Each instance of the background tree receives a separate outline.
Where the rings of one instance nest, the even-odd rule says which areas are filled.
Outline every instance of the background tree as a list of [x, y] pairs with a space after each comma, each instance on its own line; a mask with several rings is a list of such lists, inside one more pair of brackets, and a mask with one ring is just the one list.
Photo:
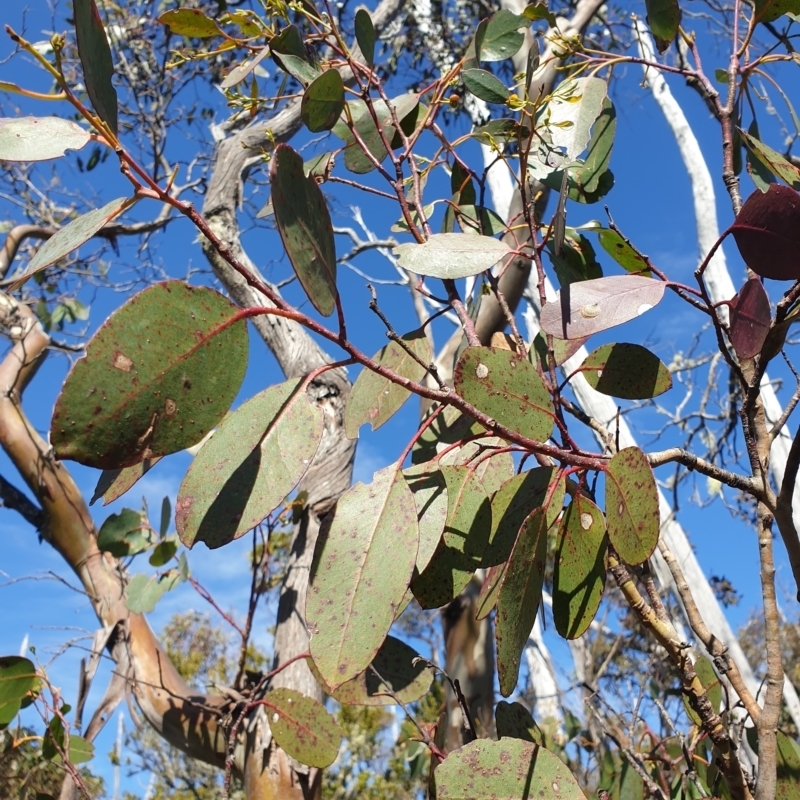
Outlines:
[[[424, 607], [444, 606], [446, 713], [435, 732], [419, 724], [418, 734], [432, 755], [440, 796], [494, 792], [495, 785], [472, 786], [474, 761], [515, 758], [533, 770], [533, 785], [578, 787], [551, 754], [557, 752], [585, 787], [663, 796], [667, 790], [770, 798], [790, 781], [795, 744], [775, 731], [785, 690], [771, 540], [774, 517], [795, 568], [800, 564], [791, 504], [797, 467], [790, 448], [783, 474], [768, 476], [770, 448], [780, 441], [789, 414], [772, 414], [765, 367], [781, 350], [796, 298], [787, 292], [773, 319], [761, 280], [752, 277], [735, 298], [718, 279], [716, 231], [704, 247], [698, 288], [672, 282], [612, 224], [565, 229], [564, 203], [598, 201], [610, 190], [614, 111], [601, 75], [626, 62], [678, 73], [698, 89], [720, 124], [724, 180], [737, 221], [732, 231], [748, 265], [765, 278], [794, 278], [795, 192], [768, 186], [775, 177], [798, 184], [792, 162], [739, 128], [753, 78], [790, 59], [753, 38], [762, 27], [785, 48], [791, 31], [774, 25], [789, 8], [741, 7], [720, 15], [734, 47], [724, 102], [702, 68], [697, 40], [681, 29], [678, 4], [648, 9], [659, 50], [676, 40], [677, 66], [656, 63], [645, 27], [635, 24], [641, 55], [619, 54], [618, 21], [596, 3], [580, 2], [560, 20], [542, 6], [501, 10], [475, 29], [481, 9], [414, 6], [408, 19], [399, 3], [382, 3], [368, 17], [301, 6], [258, 14], [185, 8], [165, 13], [151, 28], [146, 3], [139, 18], [109, 8], [108, 36], [87, 2], [75, 4], [78, 53], [56, 36], [52, 62], [14, 33], [19, 46], [38, 59], [97, 133], [89, 165], [114, 150], [139, 199], [160, 199], [165, 210], [152, 220], [117, 223], [132, 202], [122, 198], [65, 226], [8, 285], [35, 276], [38, 322], [21, 296], [3, 303], [14, 345], [2, 365], [5, 394], [0, 440], [42, 507], [33, 507], [7, 486], [5, 500], [37, 525], [82, 579], [103, 627], [96, 651], [106, 646], [118, 665], [106, 699], [85, 732], [90, 741], [128, 683], [147, 721], [169, 741], [199, 759], [241, 776], [247, 797], [316, 795], [332, 749], [323, 741], [333, 728], [318, 702], [349, 678], [365, 677], [356, 699], [371, 702], [392, 639], [369, 667], [409, 589]], [[170, 285], [137, 296], [95, 339], [58, 400], [52, 432], [55, 454], [107, 469], [97, 493], [108, 500], [163, 455], [194, 445], [218, 422], [223, 425], [197, 457], [178, 498], [176, 523], [182, 543], [220, 546], [263, 521], [297, 484], [291, 509], [294, 531], [283, 575], [272, 671], [250, 677], [243, 656], [230, 686], [201, 697], [192, 691], [139, 615], [190, 573], [171, 531], [169, 507], [156, 528], [135, 511], [112, 520], [97, 533], [76, 485], [23, 415], [19, 399], [50, 343], [46, 328], [81, 316], [74, 274], [59, 261], [98, 232], [112, 245], [129, 234], [149, 239], [179, 212], [193, 221], [216, 276], [243, 313], [209, 292]], [[757, 507], [765, 624], [766, 690], [760, 705], [745, 661], [725, 657], [732, 637], [702, 618], [693, 596], [705, 583], [687, 580], [683, 543], [650, 471], [667, 463], [686, 468], [748, 495]], [[603, 411], [586, 388], [631, 400], [651, 398], [669, 387], [668, 370], [653, 355], [629, 345], [575, 353], [587, 336], [626, 321], [661, 300], [667, 287], [708, 319], [731, 387], [718, 417], [726, 444], [740, 423], [745, 447], [670, 448], [646, 455], [636, 447], [613, 404]], [[351, 309], [336, 277], [333, 232], [317, 182], [353, 187], [397, 203], [400, 227], [414, 235], [391, 264], [408, 290], [424, 333], [401, 338], [384, 315], [392, 345], [369, 358], [346, 335]], [[590, 712], [582, 719], [566, 714], [539, 733], [521, 706], [493, 704], [493, 637], [485, 617], [496, 602], [500, 693], [512, 693], [544, 581], [558, 632], [568, 637]], [[338, 329], [287, 303], [242, 247], [243, 186], [269, 157], [273, 214], [294, 270], [316, 311], [338, 317]], [[165, 133], [177, 75], [221, 81], [235, 114], [215, 128], [214, 161], [186, 164], [187, 182], [177, 185]], [[158, 366], [156, 393], [131, 390], [139, 408], [103, 414], [110, 381], [145, 375], [127, 349], [154, 347], [136, 324], [171, 325], [187, 309], [198, 325], [180, 362], [178, 385]], [[431, 411], [397, 463], [349, 492], [355, 432], [363, 421], [378, 427], [412, 390]], [[222, 421], [243, 374], [244, 318], [253, 320], [288, 380]], [[7, 124], [4, 157], [17, 164], [88, 145], [90, 134], [57, 121]], [[309, 165], [284, 143], [302, 128], [333, 131], [345, 141], [344, 173], [325, 159]], [[460, 153], [465, 139], [439, 121], [461, 100], [476, 126], [488, 121], [488, 102], [509, 116], [477, 129], [484, 165], [471, 167]], [[395, 44], [385, 60], [424, 91], [413, 100], [388, 94], [393, 74], [372, 66], [375, 31]], [[618, 607], [636, 637], [623, 649], [595, 617], [608, 570], [620, 592], [607, 591], [608, 614]], [[681, 598], [689, 626], [717, 665], [688, 654], [681, 620], [660, 595], [650, 569]], [[614, 688], [615, 675], [647, 674], [654, 670], [667, 695], [630, 702], [630, 692]], [[431, 228], [427, 187], [438, 168], [450, 178], [441, 238]], [[745, 142], [758, 193], [742, 211], [734, 158]], [[589, 232], [633, 275], [600, 279]], [[120, 106], [112, 85], [106, 38], [114, 43], [131, 96]], [[160, 577], [127, 579], [124, 558], [148, 551]], [[49, 237], [53, 228], [27, 225], [9, 235], [5, 271], [25, 237]], [[404, 679], [415, 689], [422, 669], [406, 655], [387, 695], [394, 701]], [[255, 602], [275, 522], [272, 517], [253, 557]], [[530, 340], [542, 329], [529, 361], [514, 313], [525, 292]], [[268, 53], [282, 76], [264, 92], [256, 80], [256, 61]], [[748, 718], [757, 728], [758, 781], [742, 734]], [[9, 178], [33, 198], [36, 180], [12, 163]], [[446, 313], [458, 327], [434, 359], [433, 337], [441, 335]], [[73, 90], [78, 57], [94, 114]], [[548, 302], [545, 252], [563, 289]], [[351, 253], [392, 245], [366, 231]], [[515, 476], [513, 454], [537, 460], [539, 467]], [[352, 390], [343, 368], [353, 362], [368, 368]], [[303, 97], [275, 103], [290, 79], [300, 85]], [[181, 198], [185, 191], [204, 189], [202, 214]], [[421, 535], [429, 536], [428, 564], [412, 558]], [[548, 188], [560, 192], [553, 217], [543, 215]], [[507, 743], [471, 742], [496, 726]], [[191, 433], [168, 423], [188, 406]], [[35, 676], [21, 675], [21, 696], [36, 692]], [[320, 341], [344, 351], [344, 362], [333, 362]], [[253, 602], [240, 635], [246, 655]], [[44, 210], [60, 223], [67, 209], [47, 204]], [[606, 517], [593, 502], [605, 484]], [[596, 453], [578, 422], [600, 437]], [[556, 89], [557, 67], [566, 65], [569, 79]], [[92, 411], [84, 398], [99, 391], [103, 402]], [[529, 23], [548, 31], [534, 45]], [[723, 710], [719, 678], [731, 681]], [[563, 360], [571, 392], [556, 376]], [[27, 670], [26, 661], [12, 661], [5, 670]], [[138, 92], [143, 76], [158, 88]], [[408, 453], [417, 468], [401, 474]], [[293, 702], [314, 722], [294, 716]], [[492, 338], [508, 325], [510, 339]], [[469, 583], [477, 567], [483, 584]]]

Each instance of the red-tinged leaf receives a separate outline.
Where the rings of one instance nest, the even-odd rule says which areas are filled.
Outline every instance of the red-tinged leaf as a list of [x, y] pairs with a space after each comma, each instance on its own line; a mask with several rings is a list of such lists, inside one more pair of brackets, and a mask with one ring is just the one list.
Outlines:
[[[358, 438], [359, 427], [369, 421], [373, 430], [378, 429], [397, 412], [411, 395], [410, 390], [365, 367], [359, 375], [349, 395], [345, 412], [345, 432], [350, 439]], [[401, 337], [405, 346], [418, 357], [414, 359], [401, 344], [395, 341], [390, 342], [372, 357], [377, 363], [414, 382], [420, 382], [427, 371], [423, 364], [430, 364], [432, 357], [430, 343], [423, 329], [419, 329]]]
[[262, 701], [269, 711], [269, 726], [277, 744], [291, 756], [301, 763], [311, 767], [324, 768], [335, 762], [341, 744], [342, 732], [337, 723], [321, 703], [295, 690], [287, 688], [277, 688], [267, 693]]
[[607, 546], [606, 526], [604, 516], [597, 506], [581, 494], [577, 494], [564, 513], [559, 529], [559, 540], [556, 553], [553, 583], [553, 614], [557, 632], [564, 638], [573, 639], [580, 637], [589, 627], [599, 607], [604, 589], [606, 572], [605, 561]]
[[425, 463], [407, 468], [402, 472], [413, 494], [418, 516], [420, 538], [416, 562], [416, 570], [419, 574], [427, 567], [438, 546], [446, 523], [448, 507], [447, 485], [438, 464]]
[[547, 537], [548, 523], [546, 509], [541, 507], [534, 510], [524, 521], [520, 529], [499, 589], [495, 622], [499, 681], [501, 694], [507, 698], [514, 690], [517, 683], [521, 656], [535, 622], [541, 600], [547, 550]]
[[0, 161], [42, 161], [62, 157], [67, 150], [78, 150], [84, 147], [91, 139], [90, 133], [72, 121], [55, 117], [28, 117], [0, 119]]
[[170, 31], [174, 34], [191, 38], [209, 38], [223, 35], [222, 31], [216, 22], [199, 9], [180, 8], [170, 10], [164, 13], [158, 18], [158, 22], [169, 27]]
[[301, 115], [304, 123], [311, 132], [317, 132], [328, 131], [334, 127], [345, 106], [344, 85], [340, 73], [335, 69], [328, 69], [312, 82], [305, 90], [301, 105]]
[[608, 538], [624, 562], [634, 565], [644, 562], [653, 552], [657, 544], [660, 526], [659, 499], [655, 478], [646, 456], [638, 447], [629, 447], [621, 450], [612, 457], [606, 468], [606, 505]]
[[83, 70], [86, 89], [93, 106], [98, 115], [111, 129], [116, 135], [118, 131], [118, 118], [117, 95], [112, 83], [114, 71], [110, 47], [101, 18], [94, 0], [74, 0], [73, 4], [78, 50]]
[[642, 345], [619, 343], [605, 345], [591, 352], [578, 369], [590, 386], [600, 393], [619, 398], [631, 400], [654, 398], [671, 389], [672, 381], [668, 368], [652, 353]]
[[117, 198], [99, 209], [94, 210], [80, 216], [59, 230], [42, 245], [21, 274], [14, 276], [14, 283], [12, 288], [16, 288], [37, 272], [58, 261], [88, 241], [103, 227], [132, 203], [128, 198]]
[[469, 347], [463, 351], [456, 365], [454, 376], [454, 385], [459, 394], [469, 403], [501, 424], [528, 438], [541, 442], [547, 441], [553, 428], [555, 417], [551, 398], [543, 380], [529, 361], [517, 357], [509, 351], [495, 348]]
[[305, 174], [302, 158], [289, 145], [281, 144], [276, 149], [272, 160], [271, 173], [272, 197], [277, 226], [291, 264], [312, 304], [322, 315], [331, 316], [336, 306], [337, 291], [336, 284], [336, 255], [332, 223], [324, 196], [314, 178]]
[[585, 800], [585, 795], [567, 767], [557, 755], [534, 744], [513, 738], [505, 738], [499, 741], [479, 739], [453, 751], [435, 768], [436, 800], [523, 800], [537, 798], [544, 800]]
[[749, 268], [762, 277], [778, 280], [800, 280], [800, 196], [794, 189], [778, 184], [771, 184], [766, 193], [756, 190], [750, 196], [739, 213], [731, 229], [741, 256]]
[[542, 310], [541, 323], [543, 331], [561, 339], [574, 339], [591, 335], [634, 319], [657, 305], [663, 297], [667, 283], [635, 275], [607, 277], [575, 283], [559, 291], [556, 300], [547, 303]]
[[104, 469], [117, 469], [182, 450], [200, 441], [224, 416], [239, 391], [247, 367], [248, 345], [245, 321], [233, 321], [240, 311], [230, 301], [211, 289], [172, 281], [154, 285], [130, 299], [105, 322], [88, 344], [85, 356], [75, 363], [57, 400], [51, 425], [51, 441], [57, 457]]
[[333, 690], [329, 690], [314, 664], [313, 660], [308, 660], [309, 668], [326, 691], [338, 702], [345, 705], [382, 706], [396, 704], [396, 699], [386, 691], [390, 687], [398, 699], [404, 703], [415, 702], [428, 692], [434, 676], [433, 669], [421, 659], [414, 663], [418, 657], [418, 653], [401, 640], [388, 636], [380, 648], [370, 667], [351, 680]]
[[99, 499], [102, 498], [104, 507], [123, 495], [157, 463], [162, 459], [158, 458], [147, 459], [130, 467], [112, 470], [104, 470], [99, 478], [90, 502], [91, 506]]
[[442, 466], [441, 471], [447, 484], [448, 514], [443, 534], [438, 546], [426, 569], [412, 581], [411, 588], [422, 608], [437, 608], [445, 605], [461, 592], [479, 566], [488, 541], [491, 525], [491, 510], [488, 497], [479, 478], [475, 472], [464, 466]]
[[323, 409], [310, 401], [300, 378], [291, 380], [261, 392], [228, 416], [197, 454], [180, 487], [176, 504], [176, 529], [181, 540], [188, 548], [201, 540], [212, 550], [242, 536], [261, 522], [280, 505], [305, 474], [316, 452], [323, 433]]
[[800, 168], [789, 161], [785, 157], [762, 142], [758, 138], [739, 128], [739, 133], [750, 154], [773, 174], [783, 180], [790, 186], [796, 190], [800, 190]]
[[412, 494], [396, 463], [376, 473], [370, 485], [359, 483], [349, 489], [339, 500], [334, 510], [325, 517], [318, 539], [312, 564], [306, 609], [307, 626], [311, 632], [310, 653], [326, 684], [335, 689], [364, 671], [375, 657], [389, 630], [408, 587], [415, 564], [419, 537], [416, 509]]
[[771, 312], [769, 298], [759, 278], [750, 278], [730, 303], [730, 334], [731, 342], [738, 356], [743, 359], [752, 358], [760, 353], [769, 332], [771, 321]]

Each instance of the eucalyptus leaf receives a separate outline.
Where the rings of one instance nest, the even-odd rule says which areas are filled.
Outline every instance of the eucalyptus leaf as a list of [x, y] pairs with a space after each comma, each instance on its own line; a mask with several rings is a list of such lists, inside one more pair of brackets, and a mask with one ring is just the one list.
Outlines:
[[0, 161], [42, 161], [61, 157], [69, 150], [81, 150], [91, 139], [90, 133], [73, 121], [56, 117], [37, 117], [29, 116], [16, 118], [0, 118]]
[[463, 233], [432, 234], [423, 244], [411, 243], [398, 245], [394, 248], [400, 266], [416, 274], [448, 280], [474, 276], [492, 267], [511, 251], [509, 245], [502, 241], [485, 236], [479, 237]]
[[663, 394], [672, 387], [672, 379], [668, 369], [655, 355], [640, 344], [606, 344], [590, 353], [578, 369], [592, 388], [603, 394], [627, 400], [649, 399]]
[[103, 23], [94, 0], [73, 0], [73, 6], [78, 52], [83, 70], [83, 75], [87, 93], [97, 114], [108, 126], [115, 135], [118, 131], [118, 116], [117, 95], [112, 82], [114, 72], [111, 51]]

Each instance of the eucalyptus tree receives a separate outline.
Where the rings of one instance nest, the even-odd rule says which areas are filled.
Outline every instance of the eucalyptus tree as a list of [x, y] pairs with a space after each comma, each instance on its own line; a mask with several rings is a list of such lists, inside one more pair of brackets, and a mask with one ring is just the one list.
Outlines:
[[[790, 41], [798, 3], [759, 2], [716, 11], [729, 32], [729, 69], [712, 78], [704, 71], [699, 38], [682, 26], [678, 0], [647, 4], [647, 23], [661, 53], [679, 52], [677, 63], [618, 51], [613, 29], [625, 22], [595, 0], [560, 9], [535, 4], [486, 10], [384, 0], [372, 11], [271, 3], [255, 10], [141, 7], [139, 16], [108, 6], [106, 27], [93, 0], [74, 0], [74, 33], [52, 36], [49, 52], [9, 29], [12, 41], [44, 70], [77, 117], [9, 117], [0, 122], [0, 155], [11, 179], [34, 195], [30, 164], [92, 146], [90, 159], [117, 159], [131, 191], [55, 228], [14, 228], [3, 254], [5, 275], [26, 236], [46, 239], [27, 263], [8, 275], [0, 300], [11, 346], [0, 368], [0, 440], [37, 502], [4, 485], [4, 502], [25, 514], [79, 576], [101, 624], [93, 652], [109, 651], [116, 664], [106, 697], [79, 736], [58, 701], [51, 703], [46, 748], [68, 771], [62, 795], [86, 789], [76, 765], [91, 755], [91, 741], [127, 689], [155, 731], [192, 757], [216, 765], [242, 780], [246, 797], [314, 797], [339, 750], [340, 731], [323, 704], [326, 694], [345, 705], [408, 705], [425, 696], [439, 667], [389, 632], [409, 604], [446, 611], [446, 710], [436, 727], [411, 718], [430, 761], [430, 792], [439, 798], [555, 796], [581, 798], [585, 787], [612, 795], [774, 797], [797, 793], [798, 744], [778, 730], [784, 687], [772, 530], [780, 532], [796, 579], [800, 578], [800, 546], [791, 506], [800, 452], [795, 438], [780, 483], [769, 480], [770, 449], [795, 407], [768, 423], [761, 382], [797, 315], [800, 171], [791, 159], [760, 140], [752, 81], [796, 64]], [[674, 280], [611, 221], [567, 228], [566, 207], [602, 201], [615, 186], [610, 163], [617, 121], [607, 81], [621, 63], [678, 74], [698, 89], [717, 121], [731, 225], [704, 253], [692, 286]], [[191, 577], [186, 550], [199, 543], [217, 549], [259, 527], [270, 534], [294, 526], [278, 608], [273, 669], [253, 676], [243, 654], [232, 686], [201, 697], [186, 684], [144, 619], [163, 595]], [[90, 340], [59, 395], [46, 442], [25, 416], [21, 396], [48, 352], [54, 310], [29, 307], [30, 285], [59, 285], [72, 252], [95, 236], [151, 235], [181, 214], [194, 225], [221, 290], [190, 280], [157, 282], [122, 303]], [[693, 588], [667, 543], [654, 469], [679, 465], [744, 494], [756, 508], [767, 678], [759, 698], [694, 599]], [[641, 343], [619, 342], [581, 351], [591, 337], [653, 311], [670, 291], [708, 325], [731, 378], [730, 413], [746, 446], [743, 456], [678, 447], [646, 452], [623, 437], [621, 424], [586, 411], [584, 387], [623, 401], [652, 400], [672, 388], [671, 370]], [[503, 697], [515, 694], [524, 650], [546, 595], [558, 635], [574, 643], [609, 635], [596, 616], [604, 598], [624, 609], [640, 642], [624, 677], [647, 684], [637, 670], [658, 666], [683, 703], [651, 698], [660, 733], [637, 705], [623, 726], [610, 704], [589, 704], [591, 718], [569, 733], [541, 726], [519, 702], [492, 702], [493, 662]], [[95, 497], [119, 498], [158, 460], [190, 447], [196, 456], [180, 487], [173, 521], [168, 504], [156, 528], [132, 510], [110, 518], [98, 532], [65, 461], [102, 469]], [[218, 81], [232, 113], [213, 127], [212, 161], [185, 165], [183, 183], [166, 147], [170, 91], [137, 92], [168, 80]], [[342, 290], [341, 263], [366, 247], [383, 253], [393, 278], [407, 288], [418, 326], [405, 333], [372, 286], [369, 308], [384, 323], [389, 343], [373, 354], [351, 333], [355, 302]], [[243, 247], [242, 206], [262, 168], [268, 167], [270, 200], [257, 216], [272, 221], [306, 301], [290, 304]], [[383, 426], [413, 394], [423, 399], [424, 419], [370, 483], [350, 486], [355, 441], [362, 425]], [[327, 198], [342, 186], [388, 204], [401, 241], [356, 235], [353, 253], [339, 254]], [[2, 724], [32, 700], [47, 705], [46, 677], [25, 657], [0, 662]], [[247, 369], [248, 319], [273, 352], [286, 378], [229, 412]], [[731, 235], [751, 273], [736, 295], [720, 297], [709, 280], [716, 252]], [[690, 653], [680, 618], [653, 578], [665, 566], [692, 630], [709, 655]], [[288, 142], [303, 131], [330, 135], [333, 149], [306, 159]], [[794, 281], [773, 312], [763, 279]], [[462, 135], [447, 123], [448, 110], [463, 107], [475, 124]], [[743, 204], [739, 177], [743, 152], [756, 189]], [[525, 292], [533, 336], [524, 340], [516, 311]], [[603, 276], [591, 240], [614, 258], [616, 274]], [[128, 574], [129, 557], [146, 553], [155, 572]], [[147, 205], [158, 209], [150, 222], [122, 222]], [[433, 344], [448, 319], [456, 329], [437, 354]], [[43, 93], [5, 82], [4, 89], [36, 101]], [[254, 548], [254, 577], [264, 564], [267, 540]], [[184, 196], [194, 188], [204, 191], [201, 211]], [[267, 62], [281, 79], [262, 86]], [[469, 162], [476, 141], [484, 163]], [[252, 607], [241, 639], [246, 653]], [[762, 30], [778, 43], [760, 47]], [[352, 386], [346, 369], [363, 368]], [[601, 674], [615, 657], [606, 647]], [[561, 289], [548, 293], [549, 272]]]

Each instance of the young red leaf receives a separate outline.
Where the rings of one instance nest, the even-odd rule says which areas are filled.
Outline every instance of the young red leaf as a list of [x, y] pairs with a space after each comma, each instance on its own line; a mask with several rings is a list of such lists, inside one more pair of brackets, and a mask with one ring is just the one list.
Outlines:
[[752, 358], [760, 353], [769, 332], [771, 320], [771, 312], [769, 298], [759, 278], [750, 278], [730, 303], [730, 338], [735, 351], [740, 358]]
[[762, 277], [778, 280], [800, 280], [800, 196], [794, 189], [778, 184], [771, 184], [767, 192], [754, 191], [747, 200], [738, 215], [731, 229], [741, 256], [749, 268]]

